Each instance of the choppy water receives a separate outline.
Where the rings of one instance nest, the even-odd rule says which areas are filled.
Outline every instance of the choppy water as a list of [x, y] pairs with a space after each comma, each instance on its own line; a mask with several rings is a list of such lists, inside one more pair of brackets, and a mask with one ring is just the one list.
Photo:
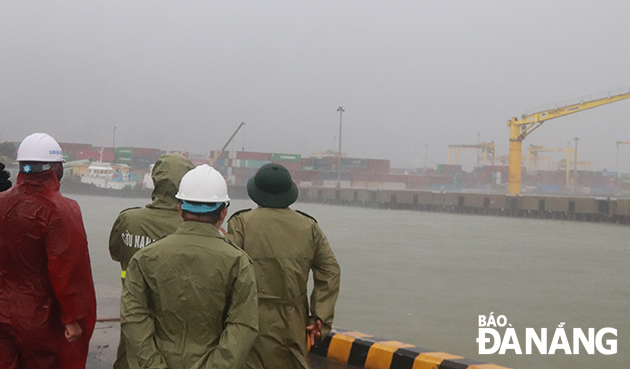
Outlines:
[[[630, 244], [630, 227], [617, 225], [402, 211], [380, 210], [299, 203], [292, 207], [315, 216], [328, 237], [342, 267], [342, 289], [337, 307], [335, 325], [423, 347], [515, 368], [626, 368], [630, 366]], [[478, 315], [488, 315], [504, 315], [519, 334], [520, 347], [525, 351], [524, 328], [548, 328], [548, 348], [557, 326], [564, 321], [566, 330], [611, 327], [617, 329], [617, 354], [608, 356], [600, 354], [588, 355], [580, 345], [580, 355], [566, 355], [562, 349], [554, 355], [540, 355], [536, 349], [532, 355], [515, 355], [513, 349], [504, 355], [478, 355]], [[94, 273], [97, 282], [119, 287], [119, 266], [110, 260], [106, 244], [110, 229], [119, 211], [128, 207], [144, 205], [149, 200], [80, 196], [69, 196], [80, 202], [88, 234]], [[232, 201], [231, 212], [253, 205], [250, 201]], [[616, 339], [608, 334], [605, 339]], [[99, 311], [103, 315], [112, 313]]]

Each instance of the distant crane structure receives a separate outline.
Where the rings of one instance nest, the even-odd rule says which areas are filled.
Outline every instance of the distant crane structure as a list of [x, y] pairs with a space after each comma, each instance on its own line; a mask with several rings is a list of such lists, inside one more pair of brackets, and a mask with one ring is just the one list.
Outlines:
[[548, 120], [561, 117], [607, 104], [630, 98], [630, 87], [623, 90], [611, 91], [603, 94], [605, 97], [596, 97], [602, 94], [592, 97], [582, 98], [576, 100], [555, 104], [555, 107], [536, 109], [530, 113], [523, 114], [520, 119], [514, 117], [506, 122], [510, 130], [509, 171], [508, 194], [520, 194], [521, 190], [522, 141], [530, 134]]
[[[483, 161], [484, 165], [487, 165], [489, 156], [491, 157], [493, 167], [495, 164], [495, 144], [492, 142], [484, 142], [474, 145], [448, 145], [448, 154], [447, 163], [451, 165], [451, 157], [452, 149], [455, 149], [455, 164], [459, 164], [459, 149], [472, 149], [479, 150], [483, 156]], [[478, 167], [480, 163], [480, 158], [478, 155], [477, 160]]]
[[232, 135], [221, 149], [215, 156], [212, 161], [210, 166], [214, 168], [216, 164], [219, 158], [220, 158], [227, 147], [231, 142], [241, 128], [246, 123], [242, 122], [239, 125]]
[[[567, 156], [566, 161], [566, 184], [570, 184], [570, 172], [571, 154], [575, 152], [575, 149], [571, 148], [548, 148], [541, 146], [534, 145], [530, 145], [528, 149], [527, 160], [527, 165], [526, 167], [529, 172], [532, 162], [534, 165], [535, 170], [537, 170], [538, 152], [556, 152], [565, 151]], [[575, 168], [577, 171], [577, 162]]]

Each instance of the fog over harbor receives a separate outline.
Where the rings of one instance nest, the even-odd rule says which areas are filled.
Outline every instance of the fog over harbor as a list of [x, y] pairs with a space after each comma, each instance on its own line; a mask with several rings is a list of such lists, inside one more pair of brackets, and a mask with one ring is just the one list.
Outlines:
[[[0, 3], [0, 141], [20, 141], [31, 132], [44, 131], [61, 141], [111, 146], [116, 126], [116, 145], [205, 152], [220, 149], [240, 122], [247, 123], [228, 149], [309, 154], [338, 148], [339, 122], [338, 106], [344, 106], [342, 151], [352, 157], [390, 159], [394, 167], [412, 168], [447, 163], [447, 145], [495, 142], [498, 155], [507, 155], [509, 134], [506, 121], [536, 107], [630, 86], [627, 69], [630, 64], [630, 2], [619, 0], [598, 2], [574, 1], [405, 1], [397, 2], [333, 1], [304, 2], [278, 1], [253, 2], [77, 1], [36, 2], [26, 0]], [[579, 137], [580, 160], [591, 161], [593, 170], [617, 170], [630, 173], [630, 146], [617, 148], [616, 141], [630, 141], [630, 99], [547, 122], [523, 142], [524, 149], [531, 144], [563, 148]], [[474, 155], [461, 155], [460, 161], [468, 171], [475, 163]]]

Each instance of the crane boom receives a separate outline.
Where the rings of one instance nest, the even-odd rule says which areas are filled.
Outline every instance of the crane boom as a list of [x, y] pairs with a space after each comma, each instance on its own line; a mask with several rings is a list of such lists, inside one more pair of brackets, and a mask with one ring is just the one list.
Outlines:
[[246, 123], [242, 122], [240, 124], [229, 139], [228, 140], [218, 153], [217, 153], [212, 161], [210, 166], [214, 167], [221, 156], [227, 147], [229, 145], [240, 129]]
[[548, 120], [561, 117], [578, 112], [630, 98], [630, 87], [622, 92], [613, 93], [609, 91], [608, 96], [577, 103], [568, 104], [564, 106], [538, 111], [528, 115], [524, 115], [519, 119], [515, 117], [507, 121], [510, 129], [509, 174], [509, 179], [508, 190], [509, 194], [519, 194], [521, 189], [521, 172], [522, 150], [522, 141], [530, 134]]

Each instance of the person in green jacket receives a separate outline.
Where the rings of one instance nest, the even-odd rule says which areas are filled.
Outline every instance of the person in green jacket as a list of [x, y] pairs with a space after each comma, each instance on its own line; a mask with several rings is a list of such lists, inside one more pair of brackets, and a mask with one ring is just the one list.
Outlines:
[[132, 368], [179, 369], [237, 369], [241, 367], [257, 336], [258, 326], [256, 282], [252, 262], [244, 251], [229, 243], [218, 230], [226, 215], [229, 202], [225, 180], [217, 171], [205, 164], [192, 170], [183, 177], [177, 197], [182, 201], [178, 209], [184, 221], [174, 233], [138, 251], [129, 262], [121, 303], [121, 327], [127, 342], [127, 357]]
[[[248, 209], [235, 213], [228, 221], [228, 238], [247, 252], [254, 262], [258, 288], [260, 333], [246, 361], [246, 367], [260, 369], [308, 368], [306, 358], [308, 351], [307, 334], [312, 343], [318, 343], [332, 328], [334, 309], [340, 286], [340, 268], [325, 236], [315, 219], [304, 213], [288, 208], [298, 197], [298, 190], [289, 173], [282, 165], [272, 163], [262, 166], [248, 182], [247, 188], [250, 198], [260, 206], [254, 210]], [[313, 290], [310, 297], [310, 316], [307, 295], [307, 284], [310, 269], [313, 274]]]
[[[159, 158], [152, 169], [152, 178], [154, 185], [154, 189], [152, 193], [152, 202], [145, 207], [126, 209], [121, 212], [112, 227], [109, 239], [109, 250], [112, 259], [120, 263], [122, 271], [121, 276], [124, 283], [127, 266], [132, 256], [139, 250], [175, 231], [182, 222], [182, 218], [178, 212], [179, 201], [175, 198], [182, 178], [186, 173], [194, 168], [190, 160], [178, 153], [164, 155]], [[128, 369], [129, 367], [126, 356], [126, 347], [122, 331], [119, 343], [114, 369]]]

